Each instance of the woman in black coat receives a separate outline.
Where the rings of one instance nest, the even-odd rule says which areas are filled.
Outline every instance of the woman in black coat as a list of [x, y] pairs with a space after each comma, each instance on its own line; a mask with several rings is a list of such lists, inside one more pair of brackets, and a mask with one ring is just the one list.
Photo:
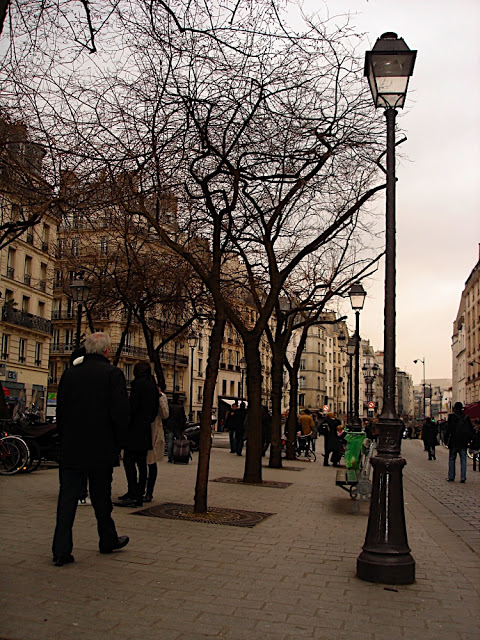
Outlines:
[[134, 379], [132, 383], [130, 398], [130, 422], [124, 454], [123, 462], [127, 479], [127, 493], [119, 498], [121, 506], [138, 507], [143, 505], [143, 498], [145, 491], [147, 479], [147, 453], [152, 447], [151, 425], [158, 413], [159, 400], [158, 389], [151, 372], [150, 364], [146, 362], [138, 362], [134, 368]]

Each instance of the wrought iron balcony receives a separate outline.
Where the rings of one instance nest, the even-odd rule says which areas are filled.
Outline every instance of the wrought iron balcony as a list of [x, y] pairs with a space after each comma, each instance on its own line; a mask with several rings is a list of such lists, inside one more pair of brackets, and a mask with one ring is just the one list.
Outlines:
[[2, 309], [2, 321], [24, 327], [31, 330], [38, 331], [49, 334], [52, 334], [52, 324], [50, 320], [22, 311], [15, 309], [10, 305], [4, 305]]

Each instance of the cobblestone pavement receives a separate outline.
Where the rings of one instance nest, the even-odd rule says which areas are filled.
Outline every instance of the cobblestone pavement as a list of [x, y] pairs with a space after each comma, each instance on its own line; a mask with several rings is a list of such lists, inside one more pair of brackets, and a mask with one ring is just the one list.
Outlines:
[[[303, 471], [263, 469], [263, 479], [293, 483], [285, 489], [210, 482], [209, 505], [276, 513], [253, 529], [135, 516], [131, 510], [116, 508], [114, 514], [119, 534], [128, 534], [132, 540], [124, 550], [105, 557], [98, 553], [95, 521], [91, 507], [78, 508], [74, 532], [75, 563], [59, 568], [52, 566], [50, 548], [55, 515], [58, 477], [56, 469], [40, 470], [32, 474], [0, 477], [0, 522], [2, 541], [0, 636], [9, 640], [41, 640], [56, 637], [66, 640], [219, 640], [347, 640], [477, 640], [480, 636], [479, 473], [473, 473], [470, 461], [466, 484], [446, 483], [447, 451], [438, 447], [436, 461], [428, 462], [420, 441], [404, 441], [403, 453], [408, 462], [404, 472], [405, 506], [409, 541], [416, 564], [416, 581], [413, 585], [392, 587], [360, 581], [355, 575], [356, 561], [364, 541], [368, 514], [368, 503], [362, 503], [358, 514], [352, 513], [350, 496], [335, 485], [335, 470], [318, 463], [292, 462]], [[197, 453], [189, 466], [160, 464], [154, 502], [193, 502]], [[209, 478], [242, 477], [244, 461], [224, 448], [213, 447]], [[114, 497], [126, 491], [123, 469], [115, 470]]]

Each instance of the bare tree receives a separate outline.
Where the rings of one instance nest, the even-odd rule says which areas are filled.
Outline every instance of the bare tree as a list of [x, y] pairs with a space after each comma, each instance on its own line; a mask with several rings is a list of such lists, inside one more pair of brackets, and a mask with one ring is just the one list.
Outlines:
[[[259, 1], [249, 6], [226, 2], [187, 15], [188, 29], [180, 33], [174, 18], [158, 6], [140, 0], [122, 6], [116, 18], [121, 27], [110, 41], [118, 45], [107, 69], [88, 67], [88, 82], [64, 66], [49, 69], [48, 83], [44, 71], [42, 97], [31, 109], [24, 99], [20, 105], [29, 110], [39, 135], [53, 136], [64, 161], [89, 171], [108, 165], [113, 173], [123, 171], [135, 176], [138, 194], [133, 214], [142, 216], [166, 245], [188, 263], [208, 289], [215, 306], [217, 323], [212, 334], [210, 370], [214, 375], [225, 316], [243, 339], [247, 364], [249, 431], [244, 477], [245, 482], [261, 482], [261, 366], [258, 347], [288, 279], [314, 261], [326, 260], [331, 243], [345, 244], [356, 227], [358, 237], [369, 222], [367, 204], [384, 185], [376, 181], [379, 136], [370, 113], [370, 101], [360, 81], [361, 66], [352, 47], [350, 30], [310, 21], [303, 33], [296, 33], [279, 23], [274, 3]], [[176, 229], [165, 222], [162, 195], [166, 188], [179, 198]], [[202, 421], [202, 438], [208, 439], [214, 386], [206, 385]], [[217, 40], [204, 32], [213, 15]], [[245, 317], [245, 298], [256, 310], [254, 317]], [[206, 500], [196, 497], [196, 509], [206, 508]], [[226, 13], [226, 5], [239, 10]]]

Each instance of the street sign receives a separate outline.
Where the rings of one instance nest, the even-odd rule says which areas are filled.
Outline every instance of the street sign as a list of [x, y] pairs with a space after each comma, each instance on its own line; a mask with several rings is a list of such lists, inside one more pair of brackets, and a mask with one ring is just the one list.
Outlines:
[[324, 405], [323, 407], [323, 411], [325, 412], [329, 412], [329, 405]]
[[370, 409], [374, 409], [375, 407], [375, 402], [371, 401], [369, 401], [368, 404], [368, 408]]
[[17, 372], [15, 371], [7, 371], [7, 379], [12, 380], [17, 380]]

